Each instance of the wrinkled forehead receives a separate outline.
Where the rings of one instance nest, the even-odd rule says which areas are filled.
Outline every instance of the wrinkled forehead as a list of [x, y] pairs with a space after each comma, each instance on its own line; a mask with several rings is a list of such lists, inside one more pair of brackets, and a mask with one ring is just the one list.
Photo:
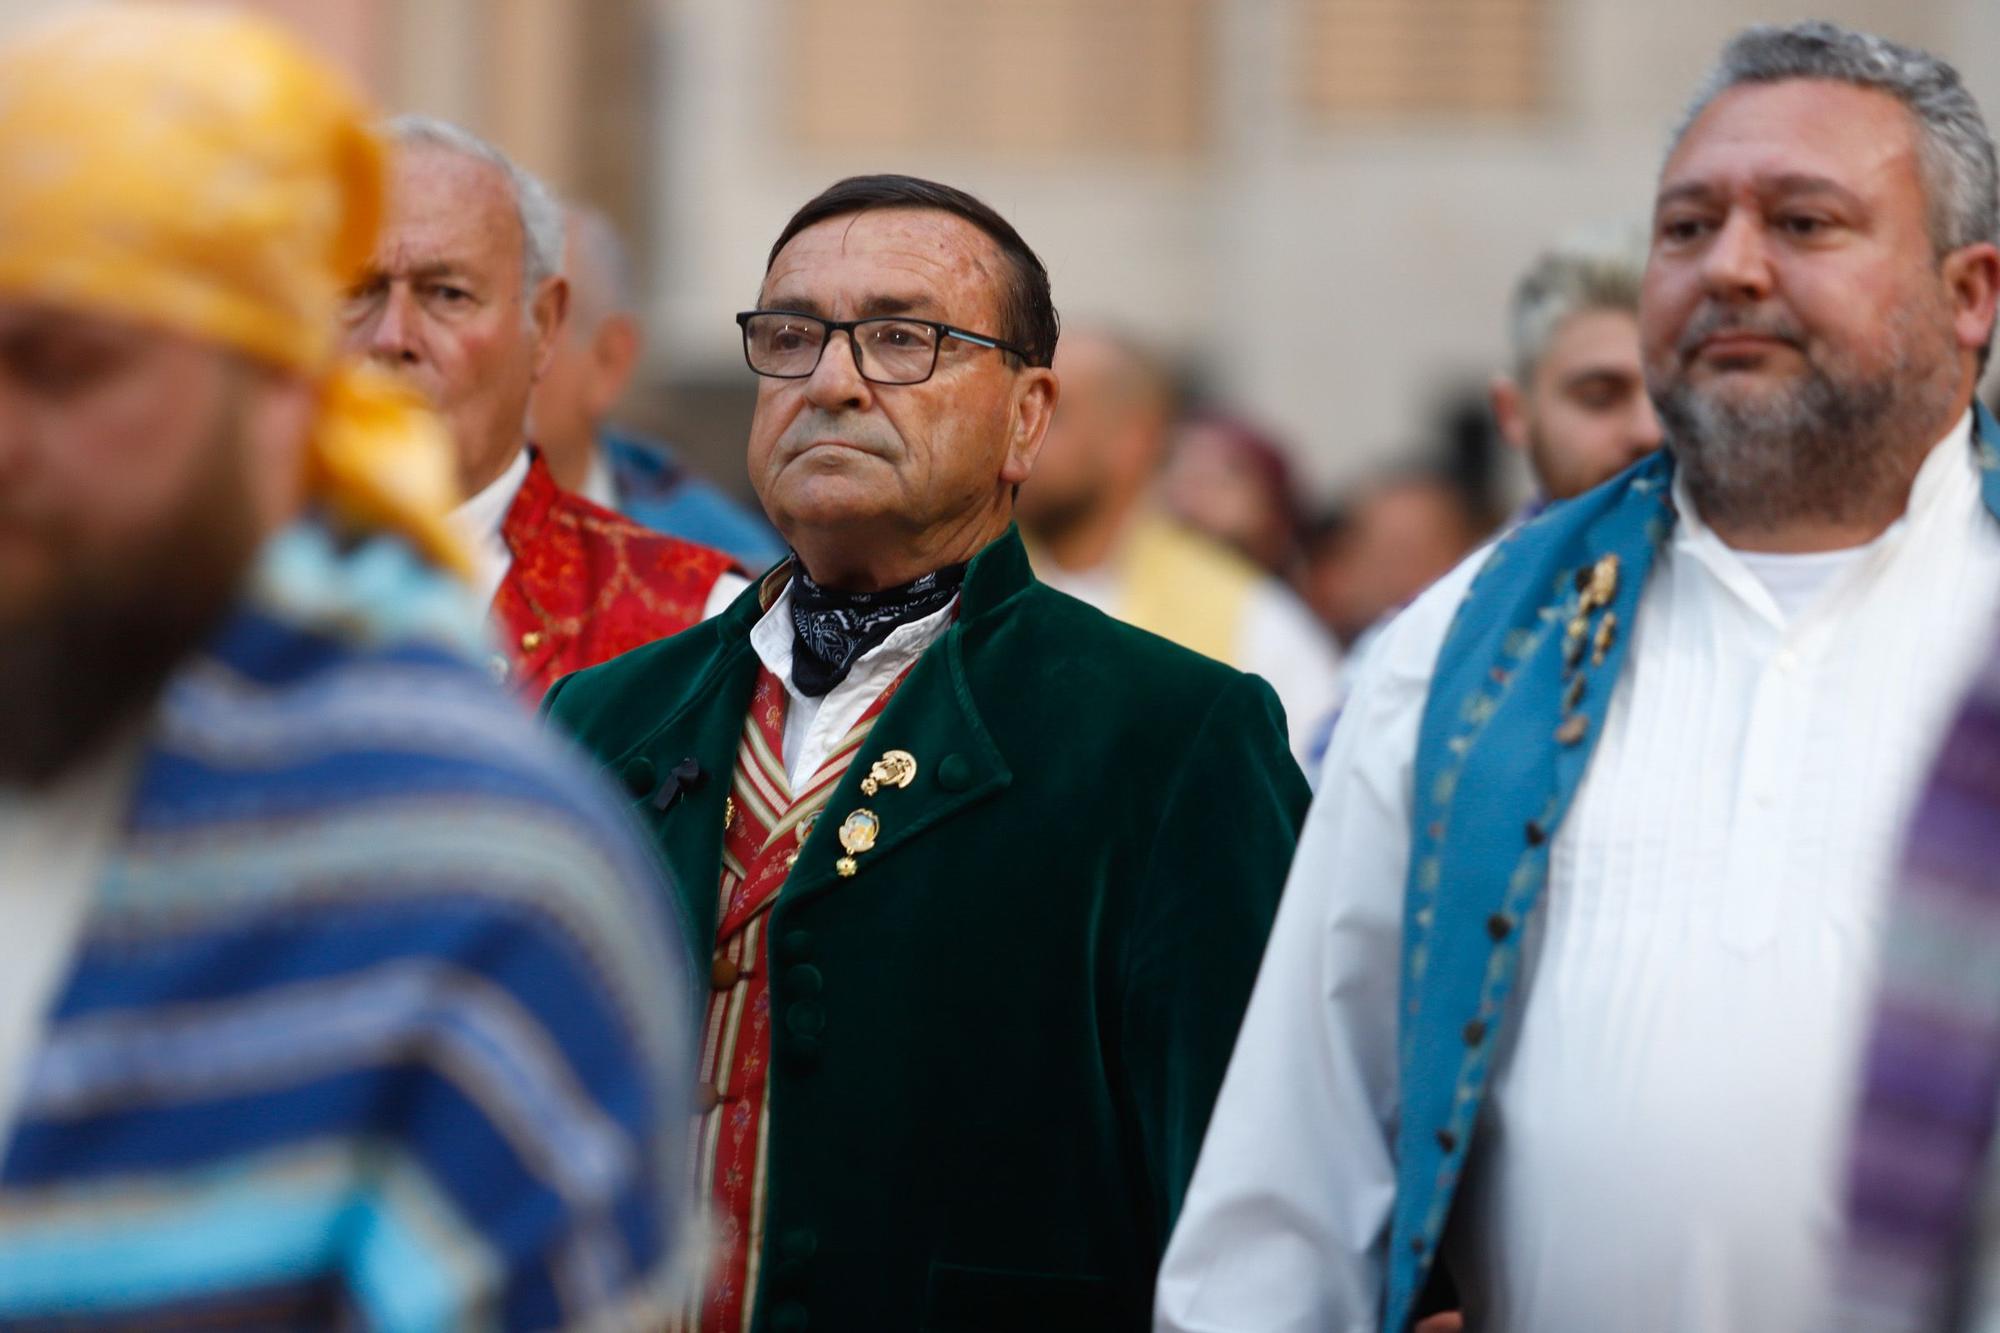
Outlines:
[[1007, 268], [996, 244], [977, 227], [949, 212], [890, 207], [826, 219], [800, 231], [778, 252], [760, 288], [759, 305], [769, 308], [793, 309], [834, 319], [865, 317], [872, 314], [911, 314], [991, 333], [1001, 308]]
[[525, 255], [525, 236], [510, 182], [498, 166], [445, 146], [420, 143], [397, 146], [392, 154], [386, 215], [377, 246], [375, 267], [388, 272], [447, 267], [482, 270], [521, 265]]
[[1698, 194], [1748, 191], [1779, 192], [1818, 184], [1863, 195], [1922, 188], [1918, 173], [1918, 129], [1913, 115], [1895, 96], [1883, 91], [1820, 78], [1739, 85], [1718, 95], [1687, 128], [1663, 167], [1659, 187], [1660, 202]]

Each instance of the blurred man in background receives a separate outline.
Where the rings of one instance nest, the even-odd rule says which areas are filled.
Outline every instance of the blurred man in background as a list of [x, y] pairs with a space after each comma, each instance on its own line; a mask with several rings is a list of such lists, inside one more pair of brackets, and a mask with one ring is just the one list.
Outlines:
[[1158, 487], [1163, 508], [1187, 525], [1230, 547], [1278, 579], [1290, 582], [1297, 572], [1302, 520], [1291, 462], [1280, 444], [1244, 419], [1210, 410], [1196, 414], [1176, 424]]
[[1111, 333], [1073, 330], [1065, 334], [1055, 365], [1064, 393], [1032, 479], [1022, 487], [1018, 512], [1042, 580], [1118, 618], [1268, 680], [1280, 697], [1297, 754], [1337, 698], [1339, 659], [1336, 649], [1290, 588], [1236, 553], [1174, 521], [1159, 506], [1156, 483], [1175, 413], [1170, 377], [1147, 349]]
[[658, 1324], [676, 1223], [689, 1052], [684, 955], [660, 916], [657, 872], [617, 809], [570, 752], [537, 729], [472, 663], [479, 613], [437, 565], [465, 563], [446, 516], [455, 468], [445, 432], [405, 386], [331, 354], [337, 302], [373, 243], [383, 188], [382, 149], [346, 88], [273, 28], [216, 10], [120, 6], [88, 9], [0, 48], [0, 695], [0, 1323], [9, 1328], [543, 1328]]
[[763, 570], [783, 555], [783, 545], [762, 515], [734, 502], [720, 488], [692, 475], [665, 445], [616, 431], [608, 421], [645, 357], [645, 329], [634, 304], [635, 286], [626, 249], [610, 220], [596, 209], [574, 205], [566, 209], [564, 273], [569, 285], [569, 309], [550, 361], [533, 392], [530, 435], [545, 458], [556, 484], [659, 532], [727, 552], [748, 570]]
[[1346, 651], [1352, 651], [1368, 630], [1405, 606], [1472, 551], [1490, 533], [1492, 522], [1458, 481], [1439, 470], [1411, 469], [1385, 474], [1364, 484], [1338, 512], [1316, 526], [1305, 544], [1305, 558], [1299, 581], [1302, 595]]
[[475, 548], [476, 584], [502, 642], [492, 669], [532, 702], [559, 676], [687, 628], [723, 605], [746, 584], [726, 554], [653, 532], [560, 488], [525, 433], [531, 388], [553, 357], [566, 315], [569, 290], [561, 274], [562, 224], [559, 208], [545, 186], [491, 145], [447, 122], [405, 116], [387, 126], [394, 144], [388, 212], [373, 260], [349, 294], [342, 315], [347, 347], [408, 378], [426, 392], [453, 430], [465, 502], [456, 516]]
[[1661, 426], [1643, 382], [1637, 311], [1647, 255], [1643, 229], [1582, 232], [1540, 256], [1515, 287], [1507, 325], [1513, 361], [1511, 373], [1496, 376], [1489, 389], [1494, 420], [1504, 440], [1526, 456], [1539, 488], [1538, 505], [1579, 495], [1661, 446]]

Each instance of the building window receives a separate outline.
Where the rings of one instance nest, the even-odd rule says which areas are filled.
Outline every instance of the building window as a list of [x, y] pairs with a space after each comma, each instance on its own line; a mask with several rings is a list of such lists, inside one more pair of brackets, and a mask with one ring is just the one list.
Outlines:
[[828, 150], [939, 149], [988, 151], [1001, 155], [1109, 151], [1190, 155], [1205, 142], [1212, 0], [782, 0], [789, 52], [786, 86], [779, 91], [793, 141], [807, 148]]
[[1326, 121], [1374, 123], [1454, 117], [1519, 118], [1542, 112], [1546, 104], [1550, 5], [1546, 0], [1296, 0], [1301, 22], [1301, 91], [1307, 111]]

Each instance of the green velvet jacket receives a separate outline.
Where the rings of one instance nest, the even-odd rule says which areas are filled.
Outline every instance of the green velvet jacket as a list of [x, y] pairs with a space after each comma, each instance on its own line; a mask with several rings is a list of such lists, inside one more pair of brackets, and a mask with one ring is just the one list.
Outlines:
[[[1265, 943], [1309, 795], [1268, 685], [1115, 621], [1035, 580], [1012, 529], [971, 563], [955, 624], [925, 653], [882, 715], [812, 834], [772, 910], [773, 1024], [765, 1243], [755, 1326], [766, 1331], [1096, 1333], [1148, 1328], [1155, 1269], [1186, 1187]], [[761, 612], [755, 587], [714, 620], [559, 682], [544, 707], [629, 786], [673, 873], [689, 940], [714, 942], [724, 803], [758, 662], [748, 637]], [[851, 879], [836, 876], [838, 824], [862, 805], [881, 816], [881, 836]], [[917, 781], [864, 799], [857, 788], [874, 758], [895, 747], [918, 759]], [[689, 757], [704, 774], [660, 809], [651, 795]]]

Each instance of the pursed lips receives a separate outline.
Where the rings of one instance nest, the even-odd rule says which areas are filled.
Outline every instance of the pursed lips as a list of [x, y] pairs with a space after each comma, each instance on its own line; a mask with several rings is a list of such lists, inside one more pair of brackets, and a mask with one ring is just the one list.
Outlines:
[[792, 451], [790, 460], [795, 461], [819, 450], [831, 449], [858, 454], [870, 457], [883, 457], [882, 451], [846, 439], [820, 439], [809, 441]]

